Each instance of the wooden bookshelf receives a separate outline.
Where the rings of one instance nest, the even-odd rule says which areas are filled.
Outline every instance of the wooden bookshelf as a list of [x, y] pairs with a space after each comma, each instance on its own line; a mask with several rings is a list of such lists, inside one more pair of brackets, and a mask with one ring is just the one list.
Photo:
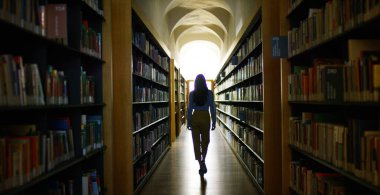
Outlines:
[[187, 115], [186, 108], [185, 97], [186, 83], [184, 78], [182, 74], [180, 74], [179, 87], [179, 92], [180, 90], [179, 97], [179, 104], [180, 122], [180, 123], [181, 128], [184, 123], [185, 125], [186, 117], [186, 113]]
[[176, 137], [178, 137], [179, 136], [181, 131], [180, 118], [181, 117], [180, 112], [180, 69], [177, 67], [175, 67], [174, 77], [175, 79], [175, 84], [174, 82], [175, 89], [174, 87], [175, 93], [174, 97], [175, 101], [174, 103], [175, 105], [175, 127]]
[[[281, 168], [277, 164], [281, 159], [281, 149], [280, 124], [272, 121], [281, 121], [281, 116], [279, 111], [280, 105], [280, 78], [279, 61], [271, 57], [271, 38], [278, 33], [277, 23], [271, 19], [278, 17], [276, 11], [278, 7], [274, 6], [276, 3], [269, 1], [262, 1], [258, 10], [254, 12], [247, 27], [224, 65], [215, 80], [216, 85], [215, 89], [217, 108], [218, 122], [221, 128], [222, 133], [225, 137], [228, 143], [233, 144], [232, 148], [236, 155], [247, 168], [249, 174], [261, 193], [270, 194], [280, 194], [281, 186]], [[248, 111], [256, 116], [258, 123], [262, 123], [262, 127], [250, 124], [242, 117], [246, 116], [248, 119]], [[237, 113], [232, 114], [231, 109], [238, 109]], [[262, 152], [263, 156], [259, 155], [258, 149]], [[237, 151], [236, 145], [242, 148]], [[254, 144], [248, 142], [252, 139]], [[223, 108], [230, 108], [226, 110]]]
[[[132, 17], [133, 37], [132, 52], [133, 66], [132, 70], [133, 90], [134, 103], [132, 103], [134, 116], [133, 147], [134, 148], [133, 155], [134, 160], [133, 165], [133, 178], [134, 193], [138, 193], [149, 178], [168, 150], [171, 144], [170, 121], [171, 116], [170, 103], [171, 60], [165, 51], [148, 28], [135, 10], [132, 10]], [[150, 50], [144, 49], [148, 43]], [[149, 148], [144, 148], [147, 144]], [[152, 94], [151, 98], [148, 94]], [[154, 114], [154, 117], [150, 117]]]
[[175, 81], [175, 99], [174, 103], [175, 107], [175, 122], [176, 136], [180, 135], [182, 129], [182, 125], [185, 123], [186, 119], [186, 109], [185, 98], [186, 83], [184, 78], [181, 73], [181, 69], [176, 67], [175, 66], [175, 71], [174, 75]]
[[[103, 109], [107, 108], [103, 97], [103, 66], [107, 63], [102, 57], [103, 41], [103, 24], [108, 21], [98, 14], [103, 12], [103, 2], [98, 0], [90, 7], [86, 1], [60, 1], [60, 5], [53, 1], [31, 2], [28, 6], [19, 0], [3, 2], [9, 3], [20, 8], [20, 12], [12, 14], [10, 7], [2, 7], [0, 11], [0, 40], [2, 44], [0, 52], [2, 76], [0, 82], [3, 87], [12, 82], [7, 90], [2, 89], [0, 95], [0, 125], [2, 130], [0, 151], [13, 151], [13, 155], [7, 157], [5, 152], [1, 153], [1, 169], [6, 170], [11, 164], [15, 172], [18, 166], [22, 173], [18, 174], [1, 175], [0, 182], [0, 194], [43, 194], [49, 191], [57, 191], [60, 187], [51, 188], [51, 183], [60, 182], [75, 194], [81, 194], [84, 189], [80, 183], [89, 170], [95, 170], [100, 182], [96, 187], [104, 190], [104, 139], [103, 134], [107, 134], [110, 130], [103, 122]], [[60, 35], [56, 38], [67, 41], [60, 42], [55, 40], [47, 28], [44, 34], [41, 21], [45, 21], [44, 25], [53, 26], [57, 23], [65, 28], [59, 30]], [[12, 128], [23, 129], [26, 124], [32, 129], [36, 128], [34, 132], [15, 133]], [[48, 12], [57, 8], [61, 11], [55, 21], [48, 20], [55, 16]], [[45, 11], [44, 15], [33, 12], [43, 7]], [[93, 39], [92, 45], [87, 44], [89, 38]], [[88, 82], [88, 88], [83, 88], [84, 82]], [[4, 158], [9, 158], [12, 163], [5, 162]], [[18, 149], [11, 142], [18, 142]], [[47, 157], [48, 152], [55, 155]], [[97, 124], [93, 124], [95, 115]], [[44, 160], [39, 161], [37, 156]], [[7, 68], [10, 72], [6, 73]]]
[[[252, 149], [251, 146], [248, 145], [241, 137], [219, 117], [217, 117], [217, 118], [224, 127], [228, 129], [228, 131], [232, 133], [234, 137], [236, 137], [239, 142], [243, 145], [244, 145], [247, 150], [254, 155], [254, 157], [262, 163], [264, 163], [264, 162], [263, 158]], [[261, 186], [260, 189], [262, 190]]]
[[242, 123], [246, 126], [248, 126], [253, 129], [262, 133], [263, 135], [264, 133], [264, 131], [260, 128], [250, 124], [243, 120], [231, 114], [226, 112], [221, 109], [217, 108], [218, 111], [226, 115], [227, 115], [233, 119], [240, 122], [241, 123]]
[[[229, 145], [230, 149], [231, 149], [243, 167], [248, 175], [249, 175], [249, 177], [255, 185], [259, 186], [259, 184], [257, 180], [256, 180], [254, 175], [251, 172], [250, 168], [248, 167], [247, 166], [243, 159], [240, 156], [231, 145], [230, 143]], [[263, 188], [259, 187], [257, 189], [259, 193], [264, 194]], [[228, 140], [226, 136], [226, 135], [221, 132], [220, 132], [224, 139], [228, 142]]]
[[[299, 94], [305, 100], [294, 99], [292, 88], [296, 86], [289, 79], [300, 74], [296, 70], [305, 68], [307, 77], [313, 78], [312, 71], [316, 65], [315, 58], [320, 60], [335, 59], [343, 61], [335, 63], [341, 65], [344, 72], [348, 72], [350, 60], [361, 60], [352, 58], [349, 53], [349, 40], [372, 39], [379, 39], [380, 4], [376, 2], [361, 2], [354, 7], [362, 7], [361, 12], [349, 12], [348, 6], [353, 6], [352, 2], [344, 1], [339, 4], [335, 1], [328, 2], [324, 1], [303, 1], [290, 7], [292, 1], [282, 0], [280, 8], [280, 35], [288, 36], [290, 52], [287, 59], [281, 59], [282, 119], [282, 142], [283, 146], [282, 157], [282, 194], [304, 194], [307, 189], [303, 189], [294, 185], [292, 169], [305, 167], [305, 163], [311, 165], [305, 171], [313, 170], [312, 177], [320, 173], [335, 174], [337, 178], [330, 176], [332, 181], [339, 182], [330, 186], [329, 190], [338, 185], [347, 192], [355, 193], [380, 194], [380, 189], [368, 175], [374, 174], [368, 163], [354, 168], [349, 165], [359, 160], [365, 162], [369, 161], [361, 157], [371, 147], [365, 133], [368, 129], [360, 129], [364, 126], [379, 122], [378, 101], [369, 99], [357, 98], [354, 102], [348, 98], [348, 94], [344, 91], [349, 84], [344, 85], [338, 81], [331, 82], [327, 79], [320, 82], [312, 79], [308, 82], [318, 83], [317, 85], [325, 86], [327, 82], [336, 86], [333, 92], [337, 94], [342, 94], [342, 100], [330, 95], [331, 91], [322, 91], [325, 95], [316, 102], [313, 89], [303, 91]], [[299, 140], [295, 139], [292, 132], [305, 129], [293, 126], [300, 119], [307, 129], [309, 120], [316, 127], [312, 130], [321, 133], [321, 129], [316, 126], [323, 122], [334, 129], [328, 129], [327, 134], [336, 133], [336, 138], [344, 138], [341, 143], [342, 151], [338, 149], [333, 151], [323, 151], [319, 148], [317, 149], [309, 144], [300, 144]], [[318, 27], [307, 26], [307, 30], [315, 31], [315, 36], [306, 38], [302, 36], [295, 40], [292, 33], [304, 23], [305, 27], [313, 19], [318, 22], [319, 14], [323, 14], [325, 9], [330, 9], [337, 15], [326, 18], [326, 22], [340, 16], [342, 20], [326, 32]], [[315, 142], [316, 146], [338, 143], [337, 139], [327, 140], [322, 139]], [[369, 84], [373, 82], [365, 72], [356, 80], [361, 83], [366, 79]], [[341, 76], [349, 83], [352, 78], [348, 75], [336, 73], [337, 77]], [[360, 144], [364, 145], [361, 151], [353, 150]], [[320, 179], [322, 183], [329, 183], [328, 177]], [[339, 151], [339, 156], [334, 156], [330, 159], [324, 155], [337, 154]], [[375, 125], [370, 130], [378, 131], [380, 127]], [[325, 29], [329, 29], [323, 21], [320, 25]], [[351, 125], [351, 123], [359, 123], [360, 127]], [[310, 10], [316, 11], [315, 15], [310, 14]], [[345, 14], [350, 14], [350, 17], [342, 17]], [[364, 134], [351, 134], [358, 131]], [[361, 62], [365, 68], [368, 63]], [[306, 116], [312, 116], [312, 119], [308, 120]], [[356, 93], [364, 93], [363, 89]], [[310, 139], [316, 139], [313, 134]], [[299, 47], [293, 43], [300, 43]], [[326, 69], [332, 67], [327, 64]], [[302, 180], [302, 175], [297, 177]], [[337, 130], [338, 126], [343, 130]], [[336, 5], [336, 9], [331, 5]], [[366, 54], [362, 54], [364, 59]], [[332, 96], [336, 99], [331, 100]], [[358, 139], [362, 141], [353, 141]], [[299, 42], [303, 37], [303, 41]]]

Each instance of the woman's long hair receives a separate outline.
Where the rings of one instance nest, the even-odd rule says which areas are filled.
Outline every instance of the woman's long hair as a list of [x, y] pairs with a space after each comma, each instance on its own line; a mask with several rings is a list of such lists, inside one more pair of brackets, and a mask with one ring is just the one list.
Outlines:
[[206, 103], [208, 96], [208, 89], [206, 83], [205, 77], [201, 74], [198, 74], [196, 78], [194, 84], [194, 101], [195, 105], [200, 106], [204, 105]]

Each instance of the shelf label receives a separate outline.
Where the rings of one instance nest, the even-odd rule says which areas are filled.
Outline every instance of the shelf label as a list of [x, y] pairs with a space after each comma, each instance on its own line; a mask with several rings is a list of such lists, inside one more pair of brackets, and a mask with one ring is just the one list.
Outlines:
[[275, 58], [287, 58], [288, 50], [288, 37], [286, 36], [276, 36], [272, 37], [272, 57]]

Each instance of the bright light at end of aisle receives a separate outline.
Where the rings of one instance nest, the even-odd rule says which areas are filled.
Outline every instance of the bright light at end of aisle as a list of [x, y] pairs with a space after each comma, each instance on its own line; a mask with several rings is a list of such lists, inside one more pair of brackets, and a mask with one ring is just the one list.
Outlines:
[[181, 69], [181, 73], [182, 73], [186, 80], [194, 80], [197, 74], [203, 74], [207, 80], [214, 80], [216, 76], [220, 69], [220, 52], [218, 47], [213, 43], [206, 41], [193, 41], [188, 43], [183, 46], [180, 52], [179, 60]]

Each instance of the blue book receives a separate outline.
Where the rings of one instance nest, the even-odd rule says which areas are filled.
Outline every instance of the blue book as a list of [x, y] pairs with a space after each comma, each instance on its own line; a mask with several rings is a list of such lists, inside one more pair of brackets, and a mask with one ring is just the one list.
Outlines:
[[59, 118], [54, 118], [50, 120], [49, 121], [48, 128], [51, 130], [66, 130], [71, 128], [70, 122], [70, 118], [68, 117], [61, 117]]

